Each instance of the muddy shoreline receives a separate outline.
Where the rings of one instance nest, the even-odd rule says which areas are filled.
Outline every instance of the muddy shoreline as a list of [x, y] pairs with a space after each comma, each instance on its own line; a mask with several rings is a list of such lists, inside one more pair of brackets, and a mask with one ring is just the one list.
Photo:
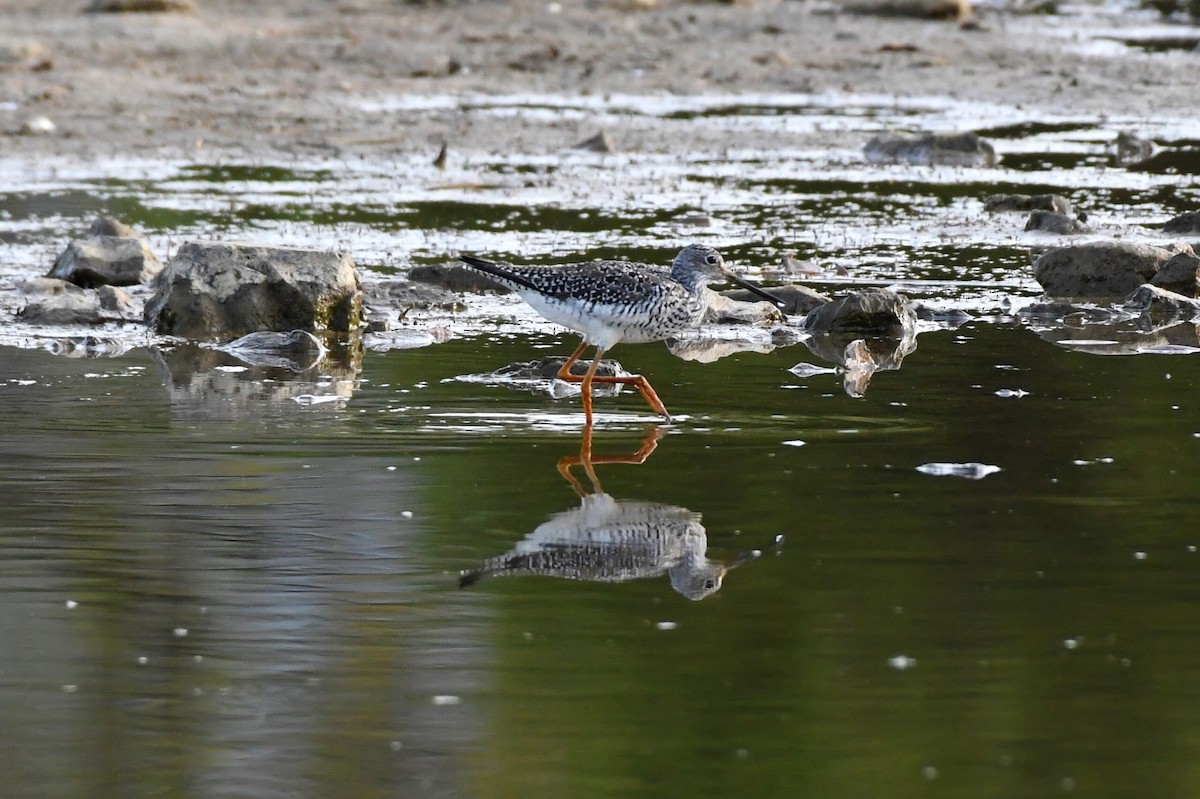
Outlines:
[[[647, 9], [634, 2], [551, 3], [540, 1], [412, 4], [363, 0], [277, 4], [198, 0], [192, 13], [86, 14], [82, 0], [18, 0], [8, 6], [0, 72], [0, 139], [9, 158], [159, 156], [172, 158], [274, 160], [318, 154], [366, 157], [437, 151], [443, 141], [454, 152], [533, 153], [561, 151], [605, 129], [605, 120], [584, 114], [554, 119], [521, 113], [481, 126], [452, 102], [426, 104], [421, 110], [388, 109], [399, 98], [509, 94], [596, 95], [722, 95], [843, 92], [901, 98], [938, 97], [1134, 121], [1190, 114], [1182, 100], [1195, 57], [1184, 52], [1153, 55], [1115, 41], [1163, 24], [1147, 12], [1101, 12], [1092, 7], [1064, 7], [1058, 16], [1030, 16], [990, 7], [975, 8], [974, 24], [846, 14], [830, 3], [765, 0], [735, 5], [662, 1]], [[619, 149], [652, 153], [728, 147], [859, 146], [836, 131], [815, 131], [798, 140], [745, 129], [664, 136], [659, 122], [647, 117], [609, 131]], [[38, 129], [42, 117], [53, 124], [53, 132], [23, 132]]]

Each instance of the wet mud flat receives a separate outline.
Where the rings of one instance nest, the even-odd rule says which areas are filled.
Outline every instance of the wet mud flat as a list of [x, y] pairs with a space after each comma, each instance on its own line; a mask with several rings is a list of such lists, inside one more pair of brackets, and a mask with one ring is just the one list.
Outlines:
[[[969, 23], [862, 15], [817, 3], [693, 4], [390, 3], [290, 4], [286, 10], [217, 2], [166, 14], [93, 14], [64, 3], [17, 3], [11, 16], [0, 120], [5, 131], [3, 225], [10, 256], [0, 270], [0, 305], [13, 315], [29, 301], [21, 286], [45, 273], [63, 248], [101, 214], [132, 223], [164, 263], [188, 239], [230, 239], [349, 252], [368, 285], [371, 309], [395, 329], [373, 340], [378, 349], [479, 332], [501, 315], [519, 330], [547, 329], [516, 302], [475, 297], [423, 304], [385, 287], [414, 266], [445, 264], [459, 252], [478, 252], [537, 263], [613, 255], [664, 263], [689, 239], [710, 242], [747, 273], [779, 283], [802, 281], [833, 294], [872, 285], [899, 287], [943, 314], [1006, 315], [1039, 294], [1027, 265], [1040, 250], [1084, 237], [1186, 244], [1162, 226], [1195, 207], [1194, 111], [1179, 99], [1192, 56], [1182, 48], [1144, 46], [1178, 40], [1184, 28], [1128, 6], [1069, 5], [1053, 16], [1028, 16], [1009, 6], [978, 6]], [[133, 286], [129, 306], [86, 330], [6, 325], [10, 342], [87, 337], [116, 340], [117, 351], [147, 339], [137, 322], [149, 288]], [[934, 163], [871, 146], [879, 139], [924, 132], [978, 136], [994, 154], [990, 160]], [[989, 213], [988, 198], [1003, 193], [1059, 194], [1087, 215], [1085, 227], [1026, 231], [1026, 213]], [[1122, 157], [1123, 135], [1149, 148], [1140, 163]]]
[[[74, 0], [15, 0], [8, 4], [0, 61], [0, 126], [9, 155], [24, 157], [152, 154], [206, 160], [324, 155], [386, 158], [399, 153], [436, 153], [442, 141], [455, 153], [555, 153], [597, 134], [604, 120], [585, 106], [573, 114], [518, 112], [483, 124], [469, 112], [471, 95], [554, 95], [601, 98], [613, 93], [658, 96], [850, 93], [908, 100], [930, 97], [1146, 122], [1134, 133], [1163, 136], [1149, 121], [1189, 115], [1191, 53], [1177, 44], [1195, 31], [1128, 4], [1063, 4], [1056, 15], [1027, 15], [1011, 4], [976, 4], [970, 23], [848, 13], [835, 3], [770, 0], [741, 4], [674, 2], [639, 3], [449, 2], [239, 3], [232, 0], [197, 2], [191, 12], [128, 14], [83, 13], [88, 4]], [[622, 150], [676, 154], [733, 147], [828, 147], [845, 141], [836, 128], [783, 137], [764, 129], [665, 128], [651, 117], [631, 120], [609, 132]], [[392, 98], [411, 98], [389, 114], [368, 111]], [[456, 98], [418, 105], [417, 97]]]

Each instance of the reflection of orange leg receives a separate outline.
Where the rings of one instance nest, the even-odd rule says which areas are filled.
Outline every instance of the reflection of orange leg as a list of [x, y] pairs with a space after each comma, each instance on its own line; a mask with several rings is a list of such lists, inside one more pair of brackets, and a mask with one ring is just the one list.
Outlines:
[[622, 463], [631, 464], [640, 464], [645, 462], [653, 452], [664, 434], [664, 430], [657, 426], [648, 429], [638, 450], [628, 455], [592, 457], [592, 425], [585, 426], [579, 456], [569, 455], [560, 459], [557, 465], [558, 471], [572, 486], [579, 496], [586, 495], [581, 485], [569, 471], [576, 465], [583, 465], [595, 492], [601, 492], [602, 488], [594, 469], [594, 464]]
[[597, 347], [591, 364], [586, 374], [582, 376], [571, 374], [571, 369], [588, 345], [583, 341], [558, 371], [558, 378], [567, 382], [577, 382], [581, 383], [586, 422], [589, 426], [592, 422], [592, 404], [591, 387], [593, 383], [631, 385], [637, 388], [652, 410], [670, 422], [670, 416], [662, 402], [646, 378], [640, 374], [626, 377], [604, 376], [597, 377], [595, 373], [603, 356], [604, 349]]

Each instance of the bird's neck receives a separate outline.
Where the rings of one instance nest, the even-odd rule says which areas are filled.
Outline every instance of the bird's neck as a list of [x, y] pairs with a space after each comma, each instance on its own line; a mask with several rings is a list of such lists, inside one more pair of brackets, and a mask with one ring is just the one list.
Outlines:
[[671, 274], [674, 279], [681, 284], [692, 294], [702, 294], [708, 283], [707, 279], [694, 270], [683, 267], [675, 266], [672, 270]]

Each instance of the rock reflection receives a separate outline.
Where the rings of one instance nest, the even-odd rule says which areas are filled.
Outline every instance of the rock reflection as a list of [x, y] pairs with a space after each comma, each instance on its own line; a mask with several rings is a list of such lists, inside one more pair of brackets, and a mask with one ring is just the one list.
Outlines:
[[[916, 349], [916, 336], [910, 333], [900, 338], [861, 338], [846, 334], [815, 335], [804, 342], [813, 354], [838, 365], [838, 369], [843, 375], [843, 389], [851, 397], [863, 397], [873, 376], [878, 371], [894, 371], [899, 369], [904, 358]], [[802, 377], [830, 371], [801, 362], [791, 369], [792, 373]]]
[[[585, 428], [580, 455], [561, 458], [557, 468], [580, 497], [580, 507], [556, 514], [505, 553], [488, 559], [479, 567], [460, 574], [460, 587], [470, 586], [486, 578], [519, 575], [536, 575], [595, 582], [616, 583], [667, 575], [675, 591], [692, 600], [701, 600], [719, 591], [727, 571], [762, 554], [756, 550], [724, 562], [707, 558], [707, 537], [700, 514], [679, 506], [643, 501], [619, 500], [603, 491], [594, 469], [597, 463], [643, 463], [653, 452], [664, 433], [662, 427], [651, 427], [637, 452], [621, 456], [592, 456], [591, 427]], [[581, 466], [592, 486], [590, 493], [572, 473], [574, 466]]]
[[1037, 303], [1018, 311], [1019, 318], [1043, 340], [1078, 351], [1104, 355], [1130, 355], [1150, 353], [1179, 354], [1196, 352], [1200, 345], [1200, 323], [1168, 315], [1160, 316], [1134, 308], [1110, 308], [1062, 303]]
[[352, 396], [361, 367], [361, 345], [357, 342], [326, 345], [308, 333], [296, 331], [289, 334], [252, 334], [220, 347], [204, 346], [189, 342], [172, 348], [152, 348], [151, 353], [164, 372], [164, 378], [174, 407], [190, 410], [198, 415], [240, 418], [252, 416], [265, 405], [278, 404], [288, 400], [298, 405], [341, 404]]

